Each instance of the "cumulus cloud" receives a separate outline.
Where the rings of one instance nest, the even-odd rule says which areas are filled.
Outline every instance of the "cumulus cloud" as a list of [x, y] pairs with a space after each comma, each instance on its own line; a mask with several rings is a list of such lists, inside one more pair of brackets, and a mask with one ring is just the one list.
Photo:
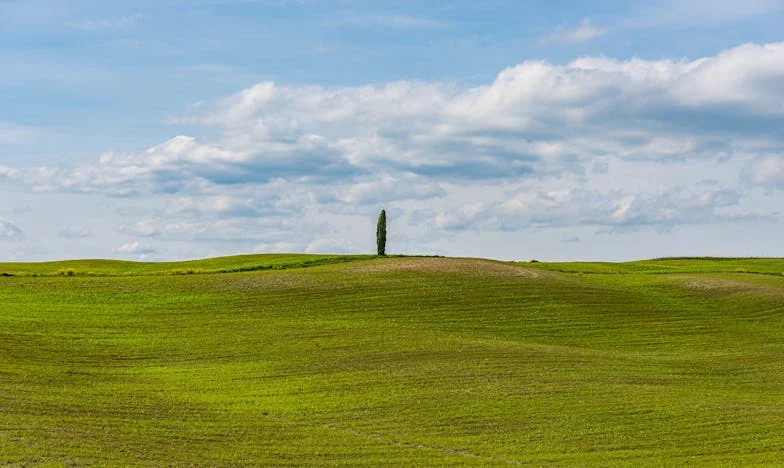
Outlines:
[[141, 255], [148, 255], [157, 253], [157, 250], [148, 244], [142, 243], [138, 241], [134, 241], [132, 242], [126, 243], [117, 248], [115, 252], [120, 254]]
[[167, 213], [173, 215], [185, 215], [190, 214], [203, 216], [210, 215], [224, 218], [249, 217], [256, 217], [286, 214], [291, 212], [286, 201], [280, 196], [270, 194], [265, 198], [251, 197], [242, 197], [223, 195], [196, 197], [180, 197], [173, 200], [166, 208]]
[[593, 25], [589, 18], [583, 18], [578, 26], [569, 28], [561, 26], [551, 33], [543, 38], [543, 42], [548, 43], [560, 43], [567, 44], [588, 41], [602, 36], [606, 34], [607, 30]]
[[744, 178], [750, 183], [770, 188], [784, 189], [784, 153], [781, 154], [760, 156], [754, 159], [744, 170]]
[[301, 251], [302, 249], [300, 244], [289, 242], [274, 242], [270, 243], [262, 243], [257, 245], [252, 249], [253, 253], [281, 253]]
[[20, 239], [24, 237], [24, 232], [17, 226], [11, 222], [1, 217], [0, 218], [0, 239]]
[[117, 231], [123, 234], [135, 237], [156, 237], [160, 235], [161, 231], [156, 224], [157, 224], [154, 220], [145, 219], [130, 223], [125, 223], [118, 226]]
[[332, 238], [321, 238], [323, 239], [318, 239], [310, 243], [305, 249], [305, 253], [342, 254], [356, 252], [357, 250], [352, 248], [350, 244], [338, 239]]
[[334, 199], [347, 204], [356, 205], [360, 204], [371, 205], [392, 201], [409, 200], [424, 200], [442, 197], [446, 195], [445, 189], [424, 177], [411, 174], [404, 174], [397, 176], [385, 176], [363, 180], [338, 188], [335, 192]]
[[737, 204], [741, 197], [739, 192], [727, 189], [684, 194], [682, 190], [671, 190], [661, 193], [623, 193], [619, 191], [599, 192], [569, 189], [546, 192], [525, 192], [519, 193], [497, 206], [494, 212], [503, 228], [518, 229], [524, 225], [538, 224], [554, 226], [584, 225], [618, 227], [655, 226], [661, 228], [670, 228], [677, 225], [700, 223], [733, 219], [736, 215], [721, 213], [720, 209]]
[[213, 144], [198, 142], [194, 137], [178, 136], [139, 153], [105, 153], [95, 163], [75, 168], [40, 168], [30, 174], [37, 189], [44, 190], [57, 190], [77, 192], [101, 192], [116, 196], [130, 196], [142, 193], [173, 193], [197, 189], [202, 184], [232, 185], [246, 183], [262, 184], [280, 177], [322, 179], [326, 177], [346, 176], [358, 171], [340, 158], [339, 154], [324, 139], [314, 135], [299, 137], [294, 141], [276, 143], [268, 141], [256, 148], [240, 148], [235, 143]]
[[[149, 210], [140, 210], [140, 215], [146, 216], [138, 221], [121, 223], [115, 227], [116, 231], [130, 237], [182, 242], [193, 241], [209, 244], [241, 244], [249, 250], [259, 245], [292, 242], [292, 233], [296, 233], [298, 251], [303, 251], [310, 239], [314, 239], [325, 232], [328, 228], [323, 222], [305, 214], [304, 209], [299, 215], [289, 216], [248, 216], [244, 213], [234, 214], [227, 212], [215, 211], [211, 203], [203, 204], [199, 202], [191, 204], [194, 199], [188, 198], [177, 198], [168, 206], [162, 208]], [[184, 203], [188, 205], [187, 209], [171, 208]], [[125, 217], [139, 216], [126, 213]]]
[[6, 179], [11, 179], [17, 176], [18, 175], [18, 171], [12, 168], [5, 166], [0, 165], [0, 180]]
[[442, 83], [396, 82], [383, 85], [334, 88], [315, 86], [283, 86], [270, 82], [261, 83], [206, 107], [201, 115], [170, 119], [219, 129], [220, 136], [210, 140], [182, 135], [137, 153], [107, 153], [91, 164], [68, 168], [42, 168], [25, 175], [38, 189], [105, 193], [121, 196], [149, 193], [199, 192], [206, 186], [263, 185], [282, 180], [302, 184], [325, 183], [357, 183], [354, 193], [363, 191], [362, 184], [383, 174], [394, 178], [419, 177], [434, 181], [483, 180], [556, 176], [565, 173], [584, 173], [593, 161], [610, 157], [680, 161], [692, 158], [729, 157], [763, 141], [773, 152], [784, 147], [779, 129], [784, 110], [784, 89], [776, 84], [784, 80], [784, 42], [761, 45], [747, 44], [699, 60], [619, 60], [583, 57], [563, 66], [532, 60], [503, 70], [491, 84], [465, 89]]
[[414, 218], [419, 221], [426, 220], [429, 213], [433, 214], [431, 222], [436, 229], [449, 231], [462, 230], [473, 227], [477, 230], [490, 213], [489, 206], [483, 202], [474, 202], [455, 207], [454, 209], [437, 212], [427, 210], [423, 213], [421, 212]]
[[116, 232], [133, 237], [150, 238], [158, 238], [172, 240], [196, 239], [209, 234], [216, 238], [224, 234], [225, 223], [212, 217], [209, 212], [193, 212], [191, 216], [184, 215], [172, 216], [162, 213], [152, 213], [160, 216], [159, 218], [149, 219], [144, 219], [134, 222], [122, 223], [116, 227]]
[[[696, 60], [616, 60], [604, 57], [583, 57], [563, 65], [531, 60], [501, 71], [493, 81], [470, 89], [439, 82], [400, 82], [354, 87], [288, 86], [267, 81], [200, 107], [197, 115], [170, 118], [170, 122], [206, 127], [209, 137], [177, 136], [141, 151], [109, 152], [88, 163], [72, 167], [0, 168], [0, 177], [44, 191], [95, 193], [121, 197], [126, 204], [155, 197], [154, 209], [148, 206], [114, 228], [131, 238], [231, 244], [232, 250], [341, 252], [373, 244], [371, 221], [382, 206], [407, 230], [406, 246], [429, 239], [435, 230], [446, 234], [469, 230], [523, 230], [529, 227], [584, 226], [586, 231], [650, 228], [665, 230], [682, 225], [741, 220], [750, 213], [738, 189], [756, 185], [772, 188], [784, 187], [780, 155], [784, 153], [784, 137], [779, 131], [784, 112], [784, 62], [784, 43], [759, 45], [747, 44]], [[620, 171], [639, 182], [648, 181], [653, 166], [673, 176], [658, 184], [624, 183]], [[116, 253], [150, 255], [151, 247], [135, 241], [119, 248]], [[712, 176], [718, 181], [709, 187], [698, 182]], [[711, 172], [718, 162], [726, 165], [724, 171]]]
[[672, 229], [677, 226], [763, 217], [767, 214], [736, 213], [726, 209], [738, 204], [742, 194], [730, 189], [689, 192], [679, 189], [658, 193], [630, 193], [618, 190], [604, 191], [570, 188], [553, 190], [521, 190], [507, 195], [505, 199], [486, 203], [469, 203], [438, 210], [422, 210], [414, 213], [410, 223], [429, 225], [440, 231], [459, 231], [467, 229], [516, 231], [529, 228], [591, 226], [604, 231], [650, 227], [662, 230]]

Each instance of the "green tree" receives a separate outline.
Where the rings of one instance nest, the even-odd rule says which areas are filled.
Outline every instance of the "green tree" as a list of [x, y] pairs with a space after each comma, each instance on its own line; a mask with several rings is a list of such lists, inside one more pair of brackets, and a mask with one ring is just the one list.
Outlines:
[[383, 208], [379, 215], [377, 223], [377, 253], [380, 257], [385, 255], [386, 241], [386, 214]]

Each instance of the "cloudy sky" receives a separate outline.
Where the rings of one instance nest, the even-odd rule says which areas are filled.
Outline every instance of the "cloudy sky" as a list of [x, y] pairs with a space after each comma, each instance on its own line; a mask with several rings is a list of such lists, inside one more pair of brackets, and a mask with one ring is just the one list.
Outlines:
[[523, 1], [222, 0], [88, 1], [0, 0], [0, 261], [81, 258], [168, 260], [251, 252], [375, 252], [375, 220], [381, 208], [388, 210], [389, 252], [541, 260], [623, 260], [675, 255], [784, 256], [784, 0]]

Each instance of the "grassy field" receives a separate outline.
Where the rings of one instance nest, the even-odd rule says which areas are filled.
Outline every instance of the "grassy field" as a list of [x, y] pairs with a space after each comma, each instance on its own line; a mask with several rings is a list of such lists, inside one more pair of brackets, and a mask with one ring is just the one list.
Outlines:
[[[0, 464], [197, 465], [243, 464], [474, 465], [784, 465], [784, 262], [780, 259], [668, 259], [619, 264], [507, 263], [475, 259], [296, 256], [248, 256], [175, 264], [142, 264], [92, 261], [43, 264], [0, 264], [0, 271], [18, 276], [0, 277]], [[74, 276], [57, 276], [61, 268], [74, 268]], [[191, 267], [203, 274], [175, 274]], [[257, 271], [205, 274], [233, 270]]]
[[602, 262], [568, 262], [534, 263], [530, 265], [526, 263], [515, 263], [521, 265], [534, 266], [538, 268], [567, 273], [604, 274], [629, 274], [633, 273], [654, 274], [695, 273], [749, 273], [775, 275], [784, 275], [784, 258], [662, 258], [659, 259], [618, 263]]
[[319, 255], [297, 254], [266, 254], [264, 255], [242, 255], [176, 262], [139, 262], [91, 259], [30, 263], [0, 263], [0, 276], [122, 276], [145, 275], [172, 275], [239, 272], [298, 268], [372, 258], [370, 255]]

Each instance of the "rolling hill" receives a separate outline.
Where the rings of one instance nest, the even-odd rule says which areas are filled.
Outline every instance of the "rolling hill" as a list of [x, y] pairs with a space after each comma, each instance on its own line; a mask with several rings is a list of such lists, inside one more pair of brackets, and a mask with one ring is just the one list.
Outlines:
[[784, 462], [784, 259], [664, 259], [624, 263], [515, 263], [479, 259], [353, 256], [258, 255], [161, 264], [90, 260], [29, 264], [0, 263], [0, 310], [0, 463], [131, 465], [301, 464], [416, 465], [467, 464], [605, 465], [678, 464], [770, 465]]

